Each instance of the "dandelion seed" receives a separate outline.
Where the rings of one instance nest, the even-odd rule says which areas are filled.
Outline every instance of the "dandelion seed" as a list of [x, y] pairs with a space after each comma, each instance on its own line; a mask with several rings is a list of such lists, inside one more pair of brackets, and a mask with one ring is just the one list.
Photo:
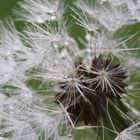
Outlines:
[[0, 47], [1, 45], [0, 50], [1, 55], [4, 55], [5, 53], [5, 57], [7, 55], [8, 57], [12, 57], [10, 55], [14, 54], [16, 52], [21, 50], [19, 49], [23, 49], [24, 47], [24, 45], [23, 45], [19, 36], [19, 34], [17, 30], [16, 30], [13, 22], [11, 18], [9, 18], [3, 21], [0, 21], [0, 40], [1, 42]]
[[115, 6], [117, 6], [125, 4], [126, 1], [124, 0], [101, 0], [102, 5], [104, 2], [109, 2], [113, 4]]
[[[93, 52], [95, 52], [98, 57], [101, 54], [107, 54], [105, 55], [112, 53], [113, 55], [119, 57], [117, 58], [121, 58], [121, 55], [122, 57], [124, 50], [125, 52], [127, 51], [127, 47], [124, 42], [126, 41], [122, 41], [118, 39], [118, 40], [114, 38], [112, 38], [114, 37], [110, 35], [112, 34], [107, 34], [109, 33], [102, 31], [104, 32], [98, 33], [94, 36], [93, 36], [89, 34], [87, 34], [86, 38], [88, 42], [88, 49], [90, 53]], [[128, 47], [128, 51], [130, 50]]]
[[140, 2], [138, 0], [134, 1], [132, 0], [128, 1], [130, 0], [125, 0], [128, 8], [130, 10], [132, 17], [132, 19], [140, 21], [138, 20], [140, 20], [140, 15], [139, 17], [140, 13]]
[[21, 2], [19, 2], [20, 9], [18, 9], [18, 8], [13, 11], [16, 16], [18, 17], [17, 20], [28, 21], [26, 22], [37, 23], [44, 23], [46, 21], [53, 21], [61, 19], [63, 12], [63, 4], [58, 0], [54, 1], [56, 0], [46, 0], [48, 1], [42, 0], [38, 0], [40, 1], [35, 0], [27, 1], [29, 0], [25, 0]]
[[[89, 3], [85, 3], [83, 0], [82, 2], [78, 2], [77, 1], [76, 6], [84, 12], [88, 14], [92, 20], [93, 19], [94, 19], [100, 22], [101, 26], [102, 25], [108, 30], [112, 32], [114, 32], [116, 31], [124, 25], [133, 23], [131, 20], [132, 20], [131, 14], [129, 10], [126, 9], [128, 8], [124, 6], [126, 5], [121, 4], [123, 5], [117, 6], [113, 5], [104, 3], [105, 4], [100, 4], [97, 2], [95, 2], [94, 6], [92, 2], [91, 5]], [[100, 10], [101, 9], [103, 10]]]
[[123, 131], [119, 134], [119, 136], [114, 140], [139, 140], [140, 138], [139, 134], [140, 136], [140, 129], [139, 131], [140, 127], [139, 129], [139, 123], [135, 123], [137, 124], [134, 124]]
[[14, 62], [9, 60], [10, 61], [6, 60], [3, 60], [5, 59], [1, 58], [0, 63], [1, 67], [2, 66], [0, 70], [0, 83], [1, 85], [6, 83], [9, 82], [10, 79], [12, 79], [12, 77], [14, 74], [15, 67], [15, 63]]

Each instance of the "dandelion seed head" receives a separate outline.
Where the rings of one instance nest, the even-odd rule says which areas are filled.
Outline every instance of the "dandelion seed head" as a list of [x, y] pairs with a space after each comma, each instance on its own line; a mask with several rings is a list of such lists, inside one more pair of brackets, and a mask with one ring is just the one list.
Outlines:
[[[122, 94], [126, 93], [125, 88], [124, 80], [126, 79], [125, 72], [126, 71], [123, 71], [119, 65], [119, 63], [113, 64], [113, 59], [109, 58], [104, 58], [104, 57], [100, 55], [99, 57], [95, 57], [92, 61], [92, 65], [88, 71], [84, 65], [80, 64], [77, 66], [76, 76], [76, 80], [75, 77], [71, 77], [71, 75], [68, 76], [68, 80], [67, 78], [66, 81], [59, 83], [61, 88], [60, 92], [56, 95], [56, 101], [61, 102], [64, 106], [64, 107], [68, 108], [67, 110], [73, 122], [76, 123], [80, 121], [84, 121], [86, 125], [87, 124], [94, 124], [93, 120], [92, 118], [88, 120], [87, 119], [86, 114], [88, 114], [87, 117], [89, 115], [90, 105], [88, 105], [88, 103], [92, 104], [93, 101], [95, 105], [100, 95], [105, 98], [101, 99], [101, 100], [105, 100], [106, 96], [107, 97], [111, 99], [120, 98]], [[94, 108], [96, 113], [98, 114], [96, 108], [92, 107]], [[83, 111], [82, 107], [86, 109]], [[96, 117], [93, 119], [98, 120]], [[101, 110], [103, 109], [100, 109], [101, 113], [102, 112]]]

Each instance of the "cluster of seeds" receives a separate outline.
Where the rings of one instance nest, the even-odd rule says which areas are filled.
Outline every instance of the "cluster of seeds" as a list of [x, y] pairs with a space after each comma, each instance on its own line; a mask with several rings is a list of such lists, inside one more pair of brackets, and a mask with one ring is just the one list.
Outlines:
[[[120, 61], [118, 59], [117, 61], [113, 59], [113, 56], [109, 56], [109, 55], [105, 57], [101, 55], [92, 59], [91, 67], [89, 69], [81, 63], [77, 64], [76, 65], [76, 74], [68, 77], [64, 82], [59, 83], [61, 90], [56, 96], [56, 100], [60, 103], [66, 108], [69, 115], [74, 124], [76, 124], [80, 122], [84, 122], [87, 125], [96, 125], [100, 123], [103, 117], [105, 119], [108, 115], [107, 113], [108, 111], [106, 106], [111, 106], [111, 105], [114, 101], [119, 103], [120, 105], [121, 103], [121, 95], [127, 93], [125, 89], [126, 85], [124, 81], [127, 77], [125, 72], [120, 65]], [[116, 112], [113, 108], [110, 116], [114, 117]], [[115, 118], [110, 118], [113, 119]]]

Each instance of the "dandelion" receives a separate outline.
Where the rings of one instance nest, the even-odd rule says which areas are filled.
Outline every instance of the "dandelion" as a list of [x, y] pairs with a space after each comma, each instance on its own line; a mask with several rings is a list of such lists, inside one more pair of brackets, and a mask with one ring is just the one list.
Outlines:
[[[122, 32], [124, 28], [139, 21], [138, 13], [139, 9], [138, 1], [128, 3], [128, 0], [106, 0], [91, 2], [82, 0], [74, 2], [74, 5], [67, 7], [73, 13], [72, 17], [83, 34], [76, 37], [72, 36], [72, 28], [67, 25], [70, 19], [65, 20], [65, 10], [62, 1], [46, 0], [32, 0], [30, 1], [24, 0], [19, 3], [19, 8], [14, 8], [14, 19], [10, 18], [0, 22], [0, 62], [1, 66], [0, 73], [0, 133], [0, 139], [9, 140], [48, 140], [53, 139], [60, 140], [71, 140], [75, 137], [73, 132], [79, 128], [85, 129], [88, 128], [93, 128], [92, 132], [96, 134], [95, 139], [113, 139], [117, 140], [134, 139], [139, 139], [139, 112], [132, 107], [131, 101], [133, 101], [131, 97], [135, 97], [134, 89], [137, 85], [131, 80], [133, 75], [137, 76], [137, 70], [139, 70], [138, 55], [139, 47], [128, 43], [140, 34], [136, 33], [130, 36], [123, 36]], [[25, 25], [21, 31], [17, 31], [15, 26], [17, 21], [24, 21]]]

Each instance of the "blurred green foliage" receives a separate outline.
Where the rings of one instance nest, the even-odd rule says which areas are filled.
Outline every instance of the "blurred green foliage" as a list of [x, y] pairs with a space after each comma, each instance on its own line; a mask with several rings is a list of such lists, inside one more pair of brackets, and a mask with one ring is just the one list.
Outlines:
[[15, 6], [19, 0], [0, 0], [0, 18], [4, 18], [10, 15], [12, 11], [13, 7], [15, 7]]

